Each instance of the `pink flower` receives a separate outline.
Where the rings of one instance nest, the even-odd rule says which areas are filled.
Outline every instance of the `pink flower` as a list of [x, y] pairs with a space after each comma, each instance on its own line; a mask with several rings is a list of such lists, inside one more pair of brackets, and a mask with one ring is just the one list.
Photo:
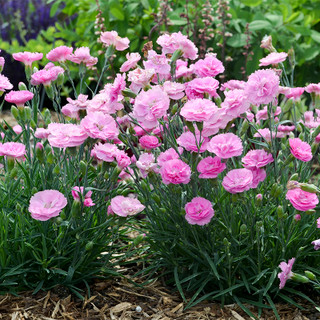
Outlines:
[[105, 144], [99, 143], [94, 146], [94, 147], [91, 151], [91, 156], [96, 158], [99, 160], [107, 162], [113, 162], [119, 150], [116, 145], [108, 143], [103, 143]]
[[293, 188], [295, 189], [288, 190], [286, 195], [286, 199], [288, 199], [294, 208], [299, 211], [307, 211], [315, 208], [317, 205], [319, 201], [317, 196], [315, 193], [311, 193], [300, 189], [301, 188]]
[[202, 135], [206, 137], [212, 136], [213, 135], [219, 132], [219, 129], [225, 129], [227, 125], [233, 118], [232, 116], [226, 114], [226, 109], [222, 108], [217, 108], [216, 112], [207, 120], [203, 122], [203, 126]]
[[191, 168], [185, 163], [182, 160], [178, 159], [172, 159], [174, 160], [170, 160], [163, 164], [160, 170], [160, 173], [164, 184], [181, 184], [179, 183], [187, 184], [189, 183], [191, 175]]
[[145, 206], [141, 204], [141, 203], [138, 199], [127, 197], [121, 196], [117, 196], [112, 199], [111, 198], [111, 203], [110, 205], [113, 213], [114, 213], [119, 216], [124, 217], [131, 216], [139, 213], [145, 209]]
[[125, 72], [136, 67], [138, 62], [141, 58], [140, 54], [138, 53], [127, 53], [126, 56], [127, 61], [126, 61], [122, 64], [120, 68], [120, 72]]
[[235, 90], [226, 91], [225, 94], [225, 100], [222, 102], [221, 107], [226, 110], [225, 111], [226, 114], [234, 118], [238, 117], [249, 109], [250, 105], [248, 98], [243, 90], [237, 89], [233, 89]]
[[244, 90], [249, 99], [252, 104], [258, 105], [263, 104], [267, 104], [273, 101], [278, 94], [279, 86], [279, 78], [273, 70], [269, 69], [262, 69], [264, 70], [259, 70], [249, 76], [246, 86]]
[[53, 147], [62, 148], [71, 147], [75, 147], [80, 145], [84, 143], [88, 136], [85, 132], [80, 125], [72, 124], [49, 123], [48, 128], [50, 133], [48, 137], [49, 144]]
[[320, 83], [316, 84], [314, 83], [313, 83], [309, 84], [309, 85], [305, 87], [305, 91], [309, 93], [315, 93], [316, 95], [320, 95]]
[[67, 200], [63, 194], [56, 190], [45, 190], [36, 193], [31, 197], [28, 210], [31, 214], [32, 218], [42, 221], [46, 221], [53, 217], [58, 216], [61, 211], [67, 204]]
[[11, 91], [7, 94], [5, 95], [5, 99], [7, 102], [14, 103], [19, 107], [20, 106], [24, 106], [25, 103], [33, 98], [34, 94], [31, 92], [27, 90], [23, 90], [21, 91]]
[[246, 82], [245, 81], [235, 80], [229, 80], [221, 85], [221, 90], [224, 91], [227, 89], [232, 90], [236, 89], [240, 89], [243, 90], [245, 88], [246, 84]]
[[187, 59], [194, 60], [198, 57], [197, 52], [198, 54], [198, 50], [192, 41], [190, 40], [179, 31], [178, 33], [172, 33], [171, 35], [165, 34], [159, 37], [156, 42], [162, 47], [162, 52], [165, 54], [169, 53], [173, 53], [177, 50], [180, 50], [182, 52], [182, 56]]
[[31, 67], [32, 63], [32, 62], [37, 61], [42, 59], [43, 55], [42, 53], [36, 53], [28, 52], [24, 51], [26, 52], [21, 52], [12, 54], [13, 58], [17, 61], [23, 62], [26, 66]]
[[[92, 191], [89, 191], [84, 195], [84, 187], [80, 187], [76, 186], [72, 188], [72, 195], [75, 201], [80, 202], [81, 199], [79, 198], [81, 197], [83, 201], [83, 206], [86, 207], [90, 207], [95, 205], [92, 200], [91, 198], [92, 194]], [[83, 198], [84, 197], [84, 200]]]
[[244, 169], [234, 169], [228, 172], [226, 176], [223, 178], [222, 185], [225, 189], [227, 191], [234, 194], [236, 193], [240, 193], [246, 191], [250, 189], [253, 181], [253, 175], [251, 171], [247, 169], [243, 168]]
[[87, 47], [80, 47], [75, 50], [74, 54], [71, 54], [67, 59], [77, 64], [81, 64], [82, 63], [86, 65], [87, 67], [95, 65], [98, 61], [98, 59], [90, 55], [90, 49]]
[[1, 73], [3, 69], [5, 64], [5, 60], [4, 57], [0, 57], [0, 71]]
[[160, 74], [169, 74], [170, 72], [170, 67], [169, 62], [170, 60], [163, 54], [159, 55], [153, 50], [149, 50], [148, 53], [147, 61], [143, 61], [143, 66], [144, 64], [145, 69], [153, 69], [155, 73]]
[[283, 289], [285, 285], [287, 280], [293, 277], [294, 274], [291, 272], [293, 265], [295, 261], [295, 258], [293, 258], [289, 260], [288, 263], [284, 262], [281, 262], [279, 266], [282, 271], [281, 273], [278, 273], [278, 278], [280, 279], [280, 283], [279, 288], [282, 289]]
[[13, 126], [12, 128], [14, 132], [18, 135], [18, 134], [22, 133], [23, 130], [21, 126], [19, 125], [15, 125], [17, 126]]
[[208, 224], [214, 215], [214, 210], [210, 201], [204, 198], [200, 197], [195, 197], [189, 202], [185, 205], [185, 209], [186, 213], [185, 217], [189, 224], [194, 225], [198, 225], [202, 226]]
[[79, 108], [76, 107], [76, 106], [69, 103], [67, 104], [61, 108], [61, 112], [67, 117], [71, 117], [69, 118], [80, 120], [79, 112]]
[[[254, 137], [258, 137], [259, 138], [263, 137], [267, 142], [270, 142], [271, 140], [271, 134], [270, 129], [266, 128], [262, 129], [258, 129], [258, 132], [254, 134]], [[281, 138], [285, 137], [285, 133], [283, 132], [276, 132], [278, 133], [272, 132], [272, 135], [273, 139], [276, 138]]]
[[305, 89], [304, 87], [297, 87], [293, 88], [285, 87], [281, 87], [286, 90], [284, 90], [281, 92], [279, 93], [283, 93], [287, 99], [291, 99], [290, 98], [294, 100], [298, 100], [303, 93], [304, 93]]
[[144, 135], [146, 136], [142, 136], [139, 140], [139, 142], [142, 148], [149, 150], [151, 150], [160, 146], [161, 144], [158, 139], [158, 138], [154, 136]]
[[150, 172], [156, 172], [157, 170], [157, 165], [155, 162], [155, 158], [153, 154], [149, 153], [142, 153], [139, 157], [139, 158], [136, 162], [136, 166], [139, 168], [144, 179]]
[[135, 118], [147, 128], [151, 129], [157, 126], [158, 121], [161, 117], [165, 116], [170, 104], [170, 100], [167, 94], [158, 86], [157, 86], [147, 91], [141, 91], [136, 98], [134, 103], [133, 110], [133, 117]]
[[0, 75], [0, 94], [1, 92], [1, 91], [10, 90], [13, 88], [13, 85], [12, 85], [7, 77], [1, 74]]
[[210, 156], [203, 159], [198, 163], [197, 168], [198, 172], [200, 173], [199, 178], [210, 179], [218, 178], [217, 177], [218, 175], [226, 169], [226, 164], [221, 162], [221, 159], [218, 157], [210, 157]]
[[294, 217], [295, 222], [296, 221], [300, 221], [301, 219], [301, 215], [300, 214], [296, 214]]
[[291, 138], [293, 139], [289, 139], [290, 150], [293, 156], [298, 159], [302, 161], [307, 162], [311, 160], [313, 156], [312, 153], [311, 146], [307, 143], [303, 141], [298, 138]]
[[278, 131], [283, 132], [287, 134], [288, 134], [293, 131], [295, 130], [295, 126], [294, 125], [288, 126], [290, 125], [278, 125]]
[[37, 128], [34, 135], [35, 135], [36, 138], [41, 139], [47, 139], [50, 134], [50, 131], [48, 129], [42, 128]]
[[195, 99], [188, 101], [182, 108], [179, 114], [183, 117], [188, 121], [194, 121], [201, 122], [207, 120], [217, 111], [217, 107], [211, 100], [205, 99]]
[[105, 44], [107, 46], [113, 45], [117, 51], [123, 51], [129, 47], [129, 44], [130, 42], [128, 38], [121, 38], [116, 31], [108, 31], [102, 33], [100, 38], [101, 42]]
[[141, 88], [145, 88], [149, 84], [151, 79], [154, 75], [155, 73], [153, 69], [151, 69], [145, 70], [140, 68], [136, 68], [128, 73], [128, 79], [131, 83], [130, 88], [133, 92], [138, 93]]
[[6, 142], [2, 144], [0, 144], [0, 156], [5, 156], [11, 158], [20, 159], [24, 159], [24, 157], [26, 153], [26, 149], [24, 144], [16, 142]]
[[320, 228], [320, 216], [317, 220], [317, 228]]
[[64, 46], [60, 46], [51, 50], [46, 56], [47, 59], [54, 62], [63, 62], [69, 59], [70, 55], [72, 54], [73, 48], [71, 47]]
[[258, 187], [259, 183], [264, 181], [266, 177], [266, 171], [264, 169], [253, 167], [249, 168], [248, 169], [252, 172], [253, 178], [252, 183], [250, 187], [252, 189], [254, 189]]
[[314, 246], [314, 250], [319, 250], [320, 248], [320, 239], [316, 239], [318, 240], [312, 241], [312, 243]]
[[245, 168], [261, 168], [274, 161], [272, 154], [268, 153], [264, 150], [262, 149], [258, 149], [260, 150], [251, 150], [242, 158], [242, 162]]
[[[202, 153], [206, 151], [209, 139], [205, 137], [201, 137], [201, 142], [200, 139], [200, 134], [198, 131], [195, 135], [189, 131], [181, 134], [179, 138], [177, 139], [177, 143], [188, 151], [195, 152], [199, 153], [198, 152]], [[197, 147], [200, 145], [200, 148]]]
[[279, 52], [273, 52], [266, 56], [266, 57], [259, 60], [260, 62], [259, 66], [267, 66], [272, 64], [273, 65], [278, 64], [281, 62], [285, 61], [288, 55], [287, 53], [283, 52], [277, 53]]
[[194, 66], [194, 72], [197, 76], [202, 77], [214, 77], [219, 74], [224, 72], [225, 69], [221, 61], [216, 58], [216, 55], [212, 54], [207, 54], [205, 58], [206, 59], [201, 59], [196, 62]]
[[191, 65], [189, 69], [188, 66], [188, 62], [180, 59], [178, 59], [176, 63], [176, 78], [180, 78], [183, 77], [187, 78], [192, 76], [193, 74], [193, 66], [195, 65]]
[[63, 69], [59, 67], [53, 67], [48, 69], [43, 69], [32, 74], [31, 77], [31, 84], [34, 85], [38, 85], [42, 84], [45, 86], [50, 86], [51, 82], [56, 80], [58, 77], [59, 73], [63, 73]]
[[112, 116], [105, 114], [101, 112], [93, 112], [84, 117], [81, 121], [80, 125], [90, 138], [105, 140], [112, 140], [118, 137], [119, 131], [116, 123]]
[[118, 167], [121, 169], [128, 167], [131, 163], [131, 159], [130, 158], [126, 153], [126, 152], [122, 150], [118, 150], [115, 154], [115, 158], [117, 162]]
[[179, 156], [180, 153], [180, 156], [183, 152], [183, 149], [180, 147], [178, 147], [179, 154], [178, 153], [172, 148], [169, 149], [164, 152], [161, 152], [158, 157], [157, 160], [157, 162], [160, 167], [164, 165], [167, 161], [175, 159], [179, 159]]
[[272, 45], [272, 37], [270, 34], [269, 36], [265, 35], [262, 40], [261, 43], [260, 47], [268, 50], [269, 51], [273, 51], [274, 49]]
[[212, 97], [218, 97], [218, 95], [216, 91], [218, 89], [219, 85], [219, 81], [211, 77], [202, 77], [204, 78], [199, 78], [193, 79], [193, 80], [186, 83], [186, 94], [188, 99], [190, 99], [203, 98], [205, 93], [207, 93]]
[[184, 97], [185, 93], [184, 94], [185, 87], [186, 86], [182, 83], [167, 81], [165, 83], [164, 81], [163, 88], [165, 92], [166, 92], [170, 99], [175, 100], [179, 100]]
[[240, 138], [234, 134], [232, 133], [227, 133], [225, 134], [220, 134], [215, 136], [210, 140], [208, 145], [207, 150], [214, 153], [219, 157], [223, 159], [226, 159], [231, 158], [235, 156], [239, 156], [242, 154], [243, 148], [242, 142]]

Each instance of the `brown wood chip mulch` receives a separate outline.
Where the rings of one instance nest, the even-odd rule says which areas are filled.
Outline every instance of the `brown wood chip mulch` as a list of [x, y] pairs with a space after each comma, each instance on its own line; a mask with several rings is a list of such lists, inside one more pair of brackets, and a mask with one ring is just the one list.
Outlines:
[[[220, 320], [224, 319], [237, 320], [253, 319], [247, 315], [235, 304], [227, 305], [222, 308], [220, 304], [209, 302], [201, 303], [194, 307], [184, 310], [185, 305], [178, 294], [166, 288], [158, 281], [142, 288], [135, 286], [124, 279], [117, 280], [96, 280], [91, 286], [91, 296], [83, 301], [73, 295], [66, 289], [62, 287], [46, 292], [40, 292], [35, 295], [30, 292], [24, 292], [18, 296], [8, 295], [0, 296], [0, 319], [21, 320], [52, 320], [56, 319], [77, 320], [83, 319], [90, 320], [142, 320], [146, 319], [155, 320], [169, 320], [173, 319], [184, 320]], [[289, 305], [277, 304], [276, 306], [281, 319], [290, 320], [320, 320], [320, 314], [313, 305], [303, 303], [304, 311]], [[276, 319], [271, 310], [265, 309], [259, 320], [271, 320]], [[254, 314], [258, 317], [257, 309], [247, 306]]]

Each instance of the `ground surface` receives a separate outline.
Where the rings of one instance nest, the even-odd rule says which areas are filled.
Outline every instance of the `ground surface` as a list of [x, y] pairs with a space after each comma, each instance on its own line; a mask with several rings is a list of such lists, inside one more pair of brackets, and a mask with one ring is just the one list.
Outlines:
[[[61, 319], [72, 320], [84, 319], [89, 320], [108, 319], [115, 320], [137, 320], [142, 319], [161, 320], [182, 319], [191, 320], [209, 320], [214, 319], [218, 320], [227, 319], [238, 320], [251, 319], [236, 305], [228, 305], [223, 308], [218, 304], [207, 302], [202, 303], [188, 310], [184, 310], [184, 305], [178, 294], [162, 285], [159, 280], [143, 288], [135, 286], [124, 279], [102, 281], [97, 279], [91, 286], [91, 296], [83, 301], [71, 294], [67, 289], [60, 287], [47, 292], [40, 292], [34, 296], [31, 292], [24, 292], [19, 296], [5, 295], [0, 297], [0, 319], [20, 320], [24, 319], [45, 320]], [[315, 320], [320, 319], [320, 313], [310, 304], [303, 304], [305, 310], [300, 310], [291, 306], [278, 304], [277, 308], [281, 319], [290, 320]], [[271, 320], [275, 318], [271, 310], [265, 310], [259, 319]], [[258, 316], [257, 311], [250, 307], [252, 312]]]

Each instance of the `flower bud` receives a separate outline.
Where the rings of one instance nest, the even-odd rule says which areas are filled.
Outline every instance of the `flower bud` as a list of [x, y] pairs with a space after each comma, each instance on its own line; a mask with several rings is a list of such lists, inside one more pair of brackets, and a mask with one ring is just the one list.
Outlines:
[[82, 159], [79, 164], [79, 169], [83, 177], [84, 175], [85, 177], [87, 165], [86, 164]]
[[81, 202], [79, 201], [73, 201], [71, 211], [72, 217], [76, 218], [81, 216]]
[[20, 91], [27, 90], [28, 90], [28, 89], [24, 82], [19, 82], [18, 87]]
[[18, 173], [18, 169], [17, 168], [13, 168], [10, 172], [10, 177], [11, 179], [16, 178]]
[[61, 87], [63, 85], [64, 81], [64, 75], [63, 73], [59, 73], [58, 77], [56, 82], [58, 87]]
[[52, 164], [54, 163], [54, 155], [51, 153], [48, 154], [46, 159], [47, 163]]
[[31, 195], [33, 195], [38, 192], [38, 189], [35, 187], [33, 187], [31, 191]]
[[16, 120], [19, 120], [20, 116], [19, 118], [19, 113], [18, 109], [14, 106], [12, 104], [11, 109], [11, 113]]
[[122, 90], [121, 92], [124, 97], [136, 98], [137, 95], [133, 91], [129, 89], [124, 89], [126, 90]]
[[281, 219], [284, 217], [284, 212], [283, 207], [279, 205], [277, 208], [277, 210], [276, 210], [278, 218]]
[[94, 243], [93, 241], [90, 241], [86, 244], [85, 249], [87, 251], [91, 251], [92, 247], [93, 249]]
[[320, 192], [320, 190], [313, 184], [304, 183], [300, 183], [300, 189], [302, 189], [304, 191], [311, 193], [316, 193]]
[[223, 244], [228, 247], [232, 244], [227, 240], [229, 239], [225, 238], [223, 240]]
[[290, 190], [295, 189], [300, 187], [300, 183], [294, 180], [289, 180], [286, 186], [287, 190]]
[[304, 272], [308, 279], [312, 280], [312, 281], [316, 280], [316, 278], [315, 274], [307, 270], [305, 271]]
[[185, 122], [187, 126], [191, 133], [192, 132], [194, 135], [195, 133], [195, 129], [192, 122], [188, 121], [185, 121]]
[[48, 86], [43, 87], [45, 88], [45, 91], [47, 95], [49, 98], [49, 99], [53, 100], [54, 98], [54, 91], [52, 85]]
[[176, 114], [176, 113], [178, 109], [178, 104], [177, 103], [173, 105], [171, 109], [171, 113], [172, 115]]
[[247, 228], [246, 224], [242, 224], [240, 227], [240, 233], [246, 233], [247, 232]]
[[53, 174], [54, 173], [58, 175], [60, 173], [60, 169], [59, 165], [56, 165], [53, 170]]
[[154, 194], [153, 193], [152, 198], [159, 206], [161, 204], [161, 200], [159, 196], [160, 195]]
[[246, 133], [249, 127], [249, 122], [246, 120], [244, 120], [242, 124], [241, 130], [240, 131], [240, 135], [242, 135]]
[[27, 120], [31, 120], [31, 111], [30, 107], [24, 107], [24, 112], [26, 121]]
[[315, 214], [316, 211], [314, 209], [310, 209], [310, 210], [305, 211], [305, 214], [311, 215]]
[[300, 214], [296, 214], [294, 217], [295, 222], [296, 221], [300, 221], [301, 219], [301, 215]]
[[293, 275], [291, 279], [294, 281], [302, 283], [308, 283], [310, 280], [305, 276], [299, 274], [293, 273]]

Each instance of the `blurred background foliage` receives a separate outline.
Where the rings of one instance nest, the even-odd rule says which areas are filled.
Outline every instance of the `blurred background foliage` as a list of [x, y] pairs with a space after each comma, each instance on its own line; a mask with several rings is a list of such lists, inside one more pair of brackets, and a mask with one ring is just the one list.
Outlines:
[[[264, 35], [272, 35], [274, 45], [278, 51], [288, 51], [293, 48], [296, 67], [294, 79], [296, 86], [303, 86], [311, 82], [319, 82], [320, 62], [320, 11], [319, 0], [200, 0], [196, 2], [191, 0], [97, 0], [0, 0], [1, 7], [0, 16], [1, 37], [0, 42], [0, 49], [10, 53], [22, 51], [36, 51], [46, 53], [55, 47], [64, 44], [76, 47], [89, 46], [93, 57], [103, 53], [101, 45], [97, 41], [99, 31], [115, 30], [123, 37], [128, 37], [131, 42], [130, 51], [141, 51], [146, 42], [157, 38], [160, 33], [180, 31], [188, 35], [200, 49], [200, 58], [208, 51], [216, 53], [226, 66], [228, 79], [246, 79], [246, 76], [258, 68], [259, 60], [268, 53], [259, 47]], [[115, 65], [120, 65], [125, 59], [125, 53], [120, 53], [115, 60]]]

